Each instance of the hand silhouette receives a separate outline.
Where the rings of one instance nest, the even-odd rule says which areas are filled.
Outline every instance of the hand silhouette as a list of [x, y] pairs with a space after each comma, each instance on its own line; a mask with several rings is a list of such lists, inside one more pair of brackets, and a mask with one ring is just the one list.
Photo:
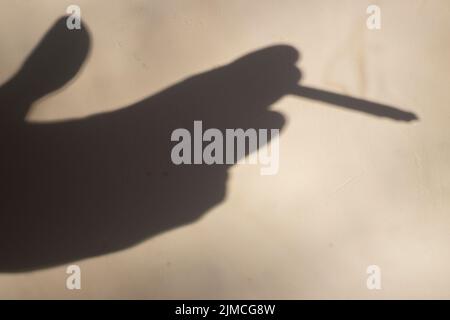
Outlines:
[[[3, 196], [0, 218], [0, 271], [13, 272], [41, 268], [124, 249], [158, 233], [195, 221], [225, 198], [228, 165], [174, 165], [169, 157], [174, 143], [170, 141], [171, 132], [178, 128], [192, 128], [194, 120], [202, 120], [204, 128], [218, 128], [223, 132], [228, 128], [282, 129], [285, 122], [283, 115], [268, 109], [272, 104], [287, 94], [299, 94], [300, 72], [295, 65], [299, 56], [297, 50], [289, 46], [274, 46], [253, 52], [221, 67], [188, 78], [150, 97], [118, 111], [92, 116], [85, 119], [43, 124], [27, 123], [24, 119], [28, 109], [34, 101], [61, 87], [74, 77], [89, 52], [90, 40], [86, 25], [79, 31], [67, 31], [63, 17], [47, 33], [16, 75], [0, 88], [1, 136], [2, 149], [0, 190]], [[366, 102], [361, 111], [370, 112], [376, 105]], [[385, 106], [403, 115], [403, 111]]]

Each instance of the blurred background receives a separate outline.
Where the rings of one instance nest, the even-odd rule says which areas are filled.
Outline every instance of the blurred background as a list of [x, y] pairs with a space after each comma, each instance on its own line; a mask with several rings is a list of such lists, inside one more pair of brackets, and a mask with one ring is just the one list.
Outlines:
[[[446, 0], [400, 0], [396, 1], [334, 0], [250, 0], [175, 0], [171, 1], [139, 0], [55, 1], [0, 0], [0, 82], [4, 83], [14, 74], [45, 33], [72, 3], [81, 7], [81, 18], [91, 34], [91, 51], [83, 67], [69, 84], [36, 102], [26, 116], [28, 122], [55, 121], [80, 118], [122, 108], [195, 74], [226, 64], [247, 53], [275, 44], [289, 44], [302, 54], [297, 64], [302, 72], [302, 84], [397, 107], [418, 114], [419, 121], [399, 122], [332, 107], [321, 102], [286, 96], [271, 107], [285, 116], [287, 123], [280, 139], [280, 167], [277, 176], [260, 176], [258, 166], [235, 166], [230, 170], [225, 199], [194, 222], [158, 235], [118, 252], [28, 272], [0, 273], [0, 299], [53, 298], [71, 299], [88, 298], [186, 299], [191, 298], [276, 299], [359, 298], [363, 299], [422, 298], [450, 298], [450, 135], [449, 131], [450, 107], [450, 2]], [[73, 263], [82, 269], [82, 290], [66, 290], [66, 267]], [[370, 264], [381, 267], [382, 290], [368, 290], [366, 269]], [[381, 7], [381, 30], [368, 30], [366, 8], [372, 3]]]

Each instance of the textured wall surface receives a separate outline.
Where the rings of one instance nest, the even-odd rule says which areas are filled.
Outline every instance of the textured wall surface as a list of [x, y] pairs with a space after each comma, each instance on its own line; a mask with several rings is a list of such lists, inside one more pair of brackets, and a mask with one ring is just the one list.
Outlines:
[[[322, 102], [294, 96], [285, 96], [270, 107], [285, 116], [287, 122], [280, 138], [280, 167], [277, 176], [260, 176], [258, 166], [234, 166], [229, 172], [225, 198], [194, 221], [151, 237], [121, 250], [59, 265], [29, 271], [0, 273], [0, 298], [288, 298], [450, 298], [450, 58], [450, 2], [446, 0], [358, 1], [259, 0], [243, 1], [176, 0], [172, 1], [140, 0], [78, 0], [83, 22], [91, 35], [91, 50], [80, 72], [65, 86], [35, 102], [25, 118], [30, 122], [57, 121], [81, 118], [121, 109], [195, 74], [221, 66], [258, 49], [276, 44], [288, 44], [301, 52], [297, 66], [302, 72], [302, 84], [411, 111], [420, 118], [416, 122], [400, 122], [334, 107]], [[0, 0], [0, 82], [4, 83], [16, 72], [47, 30], [63, 15], [72, 1], [60, 0], [24, 1]], [[66, 290], [66, 267], [73, 262], [82, 269], [82, 291]], [[381, 30], [368, 30], [366, 8], [371, 2], [380, 5], [382, 15]], [[382, 290], [368, 290], [366, 268], [370, 265], [379, 265], [382, 273]]]

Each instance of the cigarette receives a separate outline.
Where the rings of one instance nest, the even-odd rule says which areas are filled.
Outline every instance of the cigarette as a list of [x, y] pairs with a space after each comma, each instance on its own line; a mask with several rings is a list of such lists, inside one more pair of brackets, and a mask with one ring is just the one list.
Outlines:
[[402, 110], [394, 107], [358, 98], [356, 98], [345, 95], [305, 86], [297, 86], [291, 92], [291, 94], [296, 96], [310, 99], [323, 102], [348, 109], [369, 114], [380, 117], [384, 117], [399, 121], [404, 121], [409, 122], [418, 119], [417, 115], [411, 112]]

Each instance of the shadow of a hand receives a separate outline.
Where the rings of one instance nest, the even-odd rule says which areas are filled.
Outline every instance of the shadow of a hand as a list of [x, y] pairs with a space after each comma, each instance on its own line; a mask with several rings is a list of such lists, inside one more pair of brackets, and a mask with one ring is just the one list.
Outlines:
[[190, 77], [150, 97], [118, 111], [93, 116], [85, 119], [45, 124], [25, 123], [24, 118], [28, 109], [35, 100], [61, 87], [74, 77], [89, 52], [90, 39], [86, 26], [80, 31], [73, 32], [66, 29], [63, 17], [52, 28], [32, 53], [17, 74], [0, 89], [1, 137], [2, 149], [0, 190], [3, 196], [0, 218], [0, 271], [14, 272], [29, 269], [35, 269], [102, 254], [126, 248], [156, 234], [194, 221], [224, 199], [229, 165], [173, 165], [170, 156], [174, 143], [169, 139], [173, 130], [180, 128], [191, 129], [195, 120], [202, 120], [205, 129], [216, 128], [223, 132], [229, 128], [282, 129], [286, 119], [279, 113], [269, 110], [270, 106], [285, 95], [298, 92], [298, 83], [301, 77], [296, 65], [299, 55], [297, 50], [289, 46], [274, 46], [253, 52], [219, 68]]

